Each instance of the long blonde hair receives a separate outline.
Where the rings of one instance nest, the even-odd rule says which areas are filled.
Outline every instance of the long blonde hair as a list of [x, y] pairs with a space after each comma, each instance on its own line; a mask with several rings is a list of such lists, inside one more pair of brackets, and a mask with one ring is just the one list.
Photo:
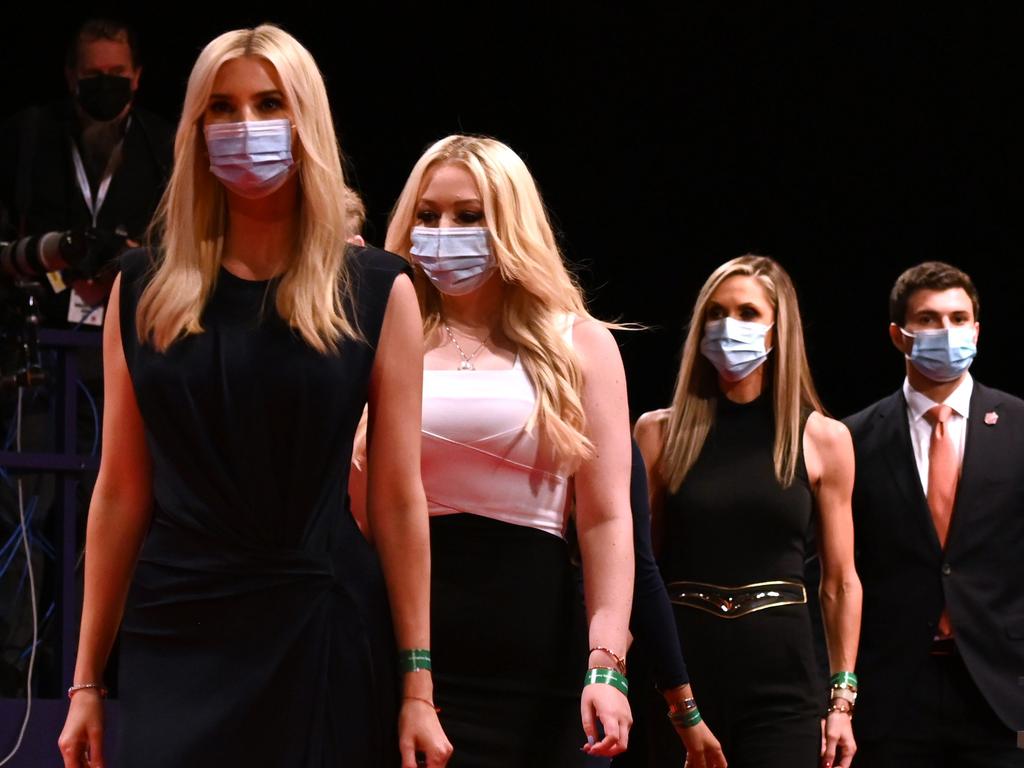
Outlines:
[[[417, 202], [430, 171], [441, 165], [459, 165], [472, 174], [482, 198], [485, 218], [500, 274], [506, 287], [502, 311], [502, 330], [518, 346], [521, 363], [534, 387], [538, 399], [527, 429], [537, 429], [553, 450], [555, 456], [571, 467], [593, 455], [593, 445], [586, 435], [585, 417], [581, 399], [582, 373], [577, 356], [563, 336], [566, 314], [590, 319], [580, 288], [565, 266], [536, 184], [524, 162], [510, 147], [492, 138], [452, 135], [431, 145], [416, 163], [392, 211], [386, 238], [386, 248], [410, 260], [411, 230], [417, 219]], [[442, 323], [440, 294], [417, 266], [415, 281], [423, 315], [425, 336], [433, 332]]]
[[346, 208], [348, 190], [343, 177], [341, 158], [322, 77], [310, 53], [292, 36], [271, 24], [252, 29], [233, 30], [217, 37], [202, 50], [189, 77], [183, 109], [175, 140], [173, 172], [151, 228], [151, 239], [161, 240], [161, 256], [153, 278], [141, 296], [137, 313], [138, 337], [162, 351], [183, 335], [202, 333], [201, 315], [217, 281], [227, 223], [226, 195], [220, 182], [212, 175], [201, 124], [216, 75], [225, 61], [244, 56], [262, 57], [277, 69], [298, 137], [296, 151], [300, 192], [295, 252], [280, 280], [276, 294], [276, 310], [312, 347], [323, 353], [334, 351], [342, 338], [358, 338], [358, 330], [345, 311], [350, 288], [345, 256], [348, 228]]
[[763, 256], [745, 255], [719, 266], [703, 285], [695, 304], [683, 350], [682, 359], [671, 406], [660, 471], [671, 493], [679, 488], [700, 454], [714, 421], [716, 399], [721, 396], [714, 367], [699, 351], [705, 325], [707, 306], [717, 288], [726, 280], [735, 276], [750, 276], [758, 280], [772, 303], [775, 313], [774, 347], [769, 360], [775, 427], [773, 454], [776, 477], [785, 488], [793, 483], [801, 447], [801, 416], [804, 409], [824, 411], [814, 386], [806, 356], [801, 320], [795, 289], [789, 276], [775, 260]]

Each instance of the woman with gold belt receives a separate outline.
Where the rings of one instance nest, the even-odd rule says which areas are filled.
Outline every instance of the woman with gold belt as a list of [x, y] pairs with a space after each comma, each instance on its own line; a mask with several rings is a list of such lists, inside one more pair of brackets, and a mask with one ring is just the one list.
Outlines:
[[[787, 768], [849, 766], [855, 749], [851, 723], [856, 693], [855, 662], [861, 612], [861, 588], [854, 566], [851, 506], [854, 466], [851, 438], [843, 424], [824, 416], [807, 365], [800, 316], [792, 281], [778, 263], [766, 257], [744, 256], [721, 265], [705, 282], [695, 305], [671, 408], [643, 414], [635, 431], [649, 471], [655, 538], [701, 715], [719, 737], [730, 768], [753, 766]], [[832, 677], [829, 707], [816, 667], [803, 573], [807, 532], [813, 521], [817, 525], [822, 567], [821, 601]]]

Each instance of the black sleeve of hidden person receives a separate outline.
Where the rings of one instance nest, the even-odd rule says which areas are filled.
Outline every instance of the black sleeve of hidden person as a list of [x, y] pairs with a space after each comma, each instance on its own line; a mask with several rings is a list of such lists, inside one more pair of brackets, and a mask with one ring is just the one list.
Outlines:
[[674, 616], [665, 585], [653, 554], [651, 532], [651, 519], [646, 468], [638, 446], [633, 440], [630, 492], [632, 512], [635, 559], [635, 574], [633, 604], [630, 628], [636, 642], [652, 665], [655, 683], [661, 691], [687, 684], [689, 680], [680, 645]]

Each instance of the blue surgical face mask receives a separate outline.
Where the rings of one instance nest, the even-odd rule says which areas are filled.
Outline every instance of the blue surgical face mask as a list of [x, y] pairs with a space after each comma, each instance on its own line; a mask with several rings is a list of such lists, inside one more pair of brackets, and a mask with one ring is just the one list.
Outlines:
[[204, 131], [210, 162], [210, 170], [228, 188], [240, 196], [252, 199], [268, 196], [282, 186], [292, 173], [294, 164], [291, 148], [292, 138], [292, 125], [289, 119], [206, 124]]
[[417, 226], [412, 229], [411, 237], [412, 243], [410, 251], [414, 261], [419, 265], [436, 288], [442, 293], [455, 296], [470, 293], [486, 282], [496, 268], [487, 227], [429, 227]]
[[968, 324], [946, 328], [922, 330], [910, 332], [900, 327], [901, 334], [914, 340], [911, 352], [907, 357], [915, 368], [923, 375], [932, 381], [943, 382], [955, 380], [968, 369], [977, 353], [977, 346], [975, 340], [975, 328], [973, 324]]
[[754, 322], [741, 321], [728, 317], [706, 322], [703, 337], [700, 344], [700, 351], [714, 366], [722, 378], [728, 381], [737, 381], [744, 378], [764, 363], [770, 351], [765, 345], [766, 334], [772, 326]]

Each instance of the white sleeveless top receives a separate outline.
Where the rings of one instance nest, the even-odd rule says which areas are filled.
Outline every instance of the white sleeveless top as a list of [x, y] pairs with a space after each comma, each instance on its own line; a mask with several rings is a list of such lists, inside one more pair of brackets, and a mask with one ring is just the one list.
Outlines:
[[[513, 524], [531, 527], [564, 538], [570, 477], [541, 447], [537, 436], [526, 431], [526, 424], [533, 412], [536, 399], [535, 390], [517, 356], [513, 368], [501, 370], [424, 370], [422, 426], [422, 474], [430, 516], [467, 512]], [[565, 339], [571, 346], [574, 315], [567, 317]]]

